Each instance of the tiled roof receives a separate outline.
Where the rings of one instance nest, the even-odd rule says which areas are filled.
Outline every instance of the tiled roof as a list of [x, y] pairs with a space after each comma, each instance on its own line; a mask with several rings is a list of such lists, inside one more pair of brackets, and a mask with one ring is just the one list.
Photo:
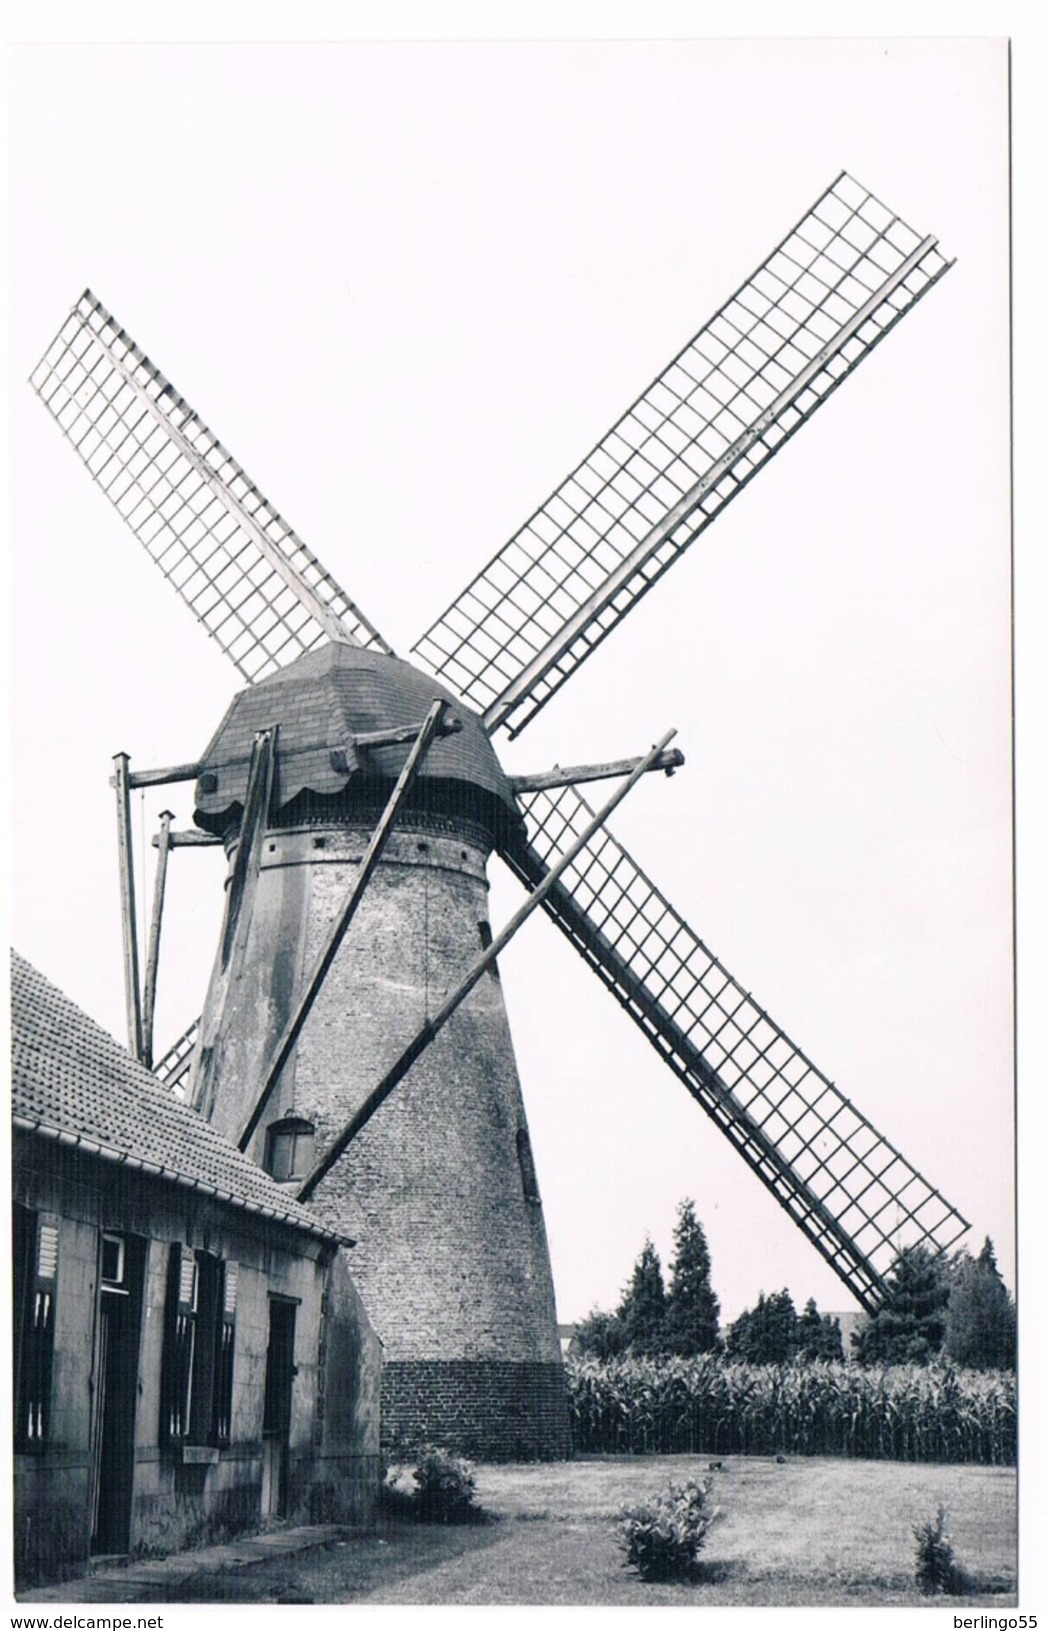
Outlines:
[[342, 1238], [323, 1225], [313, 1212], [289, 1195], [188, 1105], [178, 1100], [112, 1038], [16, 952], [12, 951], [12, 1102], [15, 1125], [116, 1162], [160, 1176], [249, 1211], [329, 1239]]
[[[196, 818], [206, 824], [244, 801], [250, 756], [255, 732], [278, 724], [275, 804], [282, 808], [304, 790], [323, 795], [341, 794], [356, 773], [395, 781], [410, 749], [404, 745], [370, 750], [357, 758], [349, 740], [356, 734], [420, 724], [435, 698], [450, 700], [462, 730], [432, 742], [419, 783], [456, 783], [467, 793], [492, 801], [501, 821], [518, 822], [521, 815], [479, 717], [456, 700], [446, 687], [402, 660], [343, 643], [331, 643], [301, 657], [277, 673], [238, 694], [200, 761], [209, 779], [197, 784]], [[349, 748], [341, 769], [334, 768], [331, 751]]]

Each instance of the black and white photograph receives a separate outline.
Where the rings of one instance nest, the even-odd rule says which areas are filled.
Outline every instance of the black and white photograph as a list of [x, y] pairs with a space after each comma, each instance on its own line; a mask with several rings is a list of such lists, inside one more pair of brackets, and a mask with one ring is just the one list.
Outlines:
[[217, 1604], [239, 1624], [251, 1605], [942, 1609], [1012, 1626], [1019, 1602], [1011, 451], [1011, 50], [1006, 37], [850, 37], [25, 43], [10, 47], [9, 476], [13, 1406], [8, 1590], [15, 1604]]

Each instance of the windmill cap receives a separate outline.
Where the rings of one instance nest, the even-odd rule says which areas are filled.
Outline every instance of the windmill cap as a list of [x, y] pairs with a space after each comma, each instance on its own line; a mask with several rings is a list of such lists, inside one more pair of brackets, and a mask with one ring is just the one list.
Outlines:
[[410, 750], [410, 743], [381, 747], [358, 747], [355, 739], [364, 734], [421, 725], [435, 698], [449, 701], [461, 729], [431, 743], [416, 788], [417, 800], [454, 808], [497, 833], [521, 821], [514, 797], [479, 717], [438, 682], [401, 659], [346, 643], [328, 643], [237, 694], [201, 759], [194, 818], [201, 827], [223, 833], [244, 806], [252, 749], [257, 731], [278, 726], [274, 807], [283, 810], [302, 794], [335, 797], [358, 788], [365, 803], [382, 797], [382, 787], [395, 781]]

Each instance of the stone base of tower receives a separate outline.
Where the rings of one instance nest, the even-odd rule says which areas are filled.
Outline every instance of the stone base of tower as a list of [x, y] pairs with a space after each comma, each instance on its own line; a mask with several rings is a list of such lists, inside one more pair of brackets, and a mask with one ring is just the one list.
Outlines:
[[567, 1459], [572, 1453], [566, 1384], [562, 1363], [462, 1360], [389, 1361], [384, 1365], [381, 1401], [381, 1450], [389, 1458], [405, 1457], [424, 1444], [434, 1444], [477, 1460], [498, 1461]]

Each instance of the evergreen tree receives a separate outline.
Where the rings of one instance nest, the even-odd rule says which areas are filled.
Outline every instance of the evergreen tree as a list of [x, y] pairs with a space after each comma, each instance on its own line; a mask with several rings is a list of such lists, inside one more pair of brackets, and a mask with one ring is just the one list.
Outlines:
[[695, 1215], [693, 1201], [686, 1199], [680, 1203], [674, 1234], [674, 1255], [665, 1324], [666, 1345], [669, 1351], [686, 1357], [715, 1350], [719, 1345], [719, 1301], [711, 1286], [711, 1261], [703, 1228]]
[[727, 1351], [732, 1357], [754, 1364], [785, 1363], [796, 1354], [798, 1321], [790, 1293], [787, 1289], [767, 1296], [761, 1292], [754, 1310], [745, 1310], [728, 1330]]
[[953, 1262], [943, 1353], [958, 1365], [981, 1369], [1013, 1369], [1016, 1361], [1016, 1319], [1014, 1303], [997, 1267], [991, 1240], [987, 1238], [977, 1259], [963, 1251]]
[[942, 1261], [921, 1245], [900, 1251], [888, 1275], [886, 1300], [855, 1338], [856, 1359], [862, 1364], [928, 1364], [939, 1356], [945, 1334], [949, 1284]]
[[661, 1266], [657, 1251], [648, 1237], [637, 1261], [616, 1314], [625, 1347], [639, 1354], [657, 1354], [665, 1351], [665, 1322], [667, 1302]]
[[796, 1325], [796, 1355], [804, 1359], [842, 1362], [844, 1357], [839, 1321], [831, 1316], [819, 1314], [814, 1297], [810, 1297]]

